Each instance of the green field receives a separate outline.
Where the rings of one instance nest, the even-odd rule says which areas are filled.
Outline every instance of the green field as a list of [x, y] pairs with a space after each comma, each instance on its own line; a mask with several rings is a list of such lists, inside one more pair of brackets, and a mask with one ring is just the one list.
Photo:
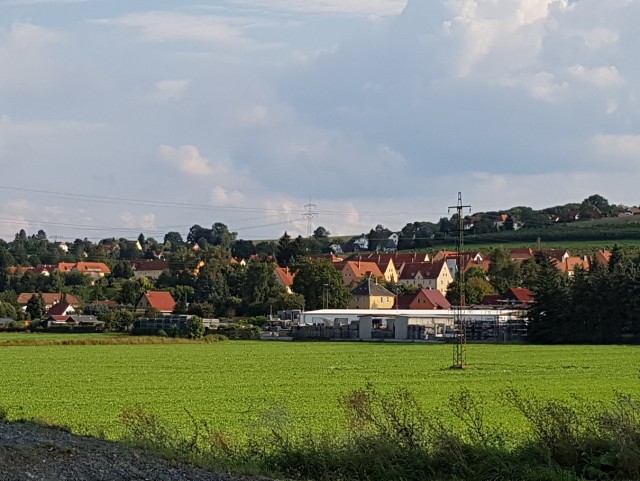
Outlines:
[[120, 333], [43, 333], [21, 332], [0, 332], [0, 346], [5, 342], [22, 342], [43, 341], [47, 341], [65, 339], [99, 339], [123, 337], [124, 335]]
[[486, 397], [488, 413], [493, 420], [518, 427], [521, 421], [497, 399], [500, 392], [511, 386], [545, 397], [565, 398], [575, 395], [592, 400], [611, 399], [616, 390], [635, 395], [640, 394], [638, 378], [640, 347], [618, 346], [566, 346], [470, 345], [468, 351], [469, 370], [450, 371], [452, 349], [449, 345], [357, 343], [279, 343], [239, 341], [202, 345], [149, 345], [1, 347], [0, 354], [3, 362], [1, 406], [8, 410], [9, 418], [42, 418], [53, 424], [67, 426], [80, 433], [103, 434], [115, 439], [121, 434], [119, 415], [126, 407], [143, 406], [174, 426], [189, 426], [189, 419], [185, 409], [198, 418], [207, 419], [225, 430], [241, 431], [260, 413], [283, 409], [299, 422], [317, 429], [330, 428], [342, 420], [337, 398], [370, 382], [380, 389], [408, 388], [425, 408], [447, 414], [447, 397], [465, 387]]

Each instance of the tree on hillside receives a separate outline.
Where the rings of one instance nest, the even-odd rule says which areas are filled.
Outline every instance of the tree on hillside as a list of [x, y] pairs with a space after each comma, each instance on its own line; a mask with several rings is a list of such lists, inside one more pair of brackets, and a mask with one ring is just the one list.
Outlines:
[[511, 255], [509, 251], [505, 249], [499, 248], [494, 250], [489, 254], [490, 264], [487, 275], [496, 292], [500, 293], [504, 293], [511, 287], [519, 287], [520, 275], [519, 265], [515, 261], [511, 259]]
[[331, 262], [323, 259], [308, 259], [303, 260], [296, 265], [297, 273], [293, 283], [292, 290], [304, 296], [305, 302], [305, 309], [310, 310], [318, 309], [322, 307], [323, 293], [328, 292], [330, 308], [346, 308], [351, 298], [351, 292], [344, 284], [341, 273], [333, 266]]
[[230, 249], [233, 244], [236, 240], [237, 236], [237, 232], [230, 232], [228, 228], [224, 223], [217, 222], [213, 224], [211, 231], [211, 236], [210, 241], [212, 245], [216, 246], [220, 246], [226, 249]]
[[551, 259], [542, 252], [538, 252], [535, 257], [539, 267], [535, 285], [531, 291], [535, 300], [528, 313], [529, 322], [528, 335], [530, 341], [544, 343], [565, 341], [565, 335], [568, 317], [569, 292], [567, 279], [559, 270]]
[[38, 294], [32, 296], [27, 302], [26, 311], [30, 318], [34, 320], [40, 319], [45, 315], [46, 311], [46, 306], [42, 294], [38, 293]]
[[[480, 267], [471, 267], [465, 274], [465, 286], [464, 293], [465, 305], [471, 306], [480, 304], [482, 300], [486, 295], [495, 294], [493, 286], [487, 281], [485, 272]], [[449, 301], [454, 305], [458, 305], [460, 298], [460, 276], [456, 274], [456, 278], [448, 288], [446, 296]]]
[[279, 266], [288, 266], [293, 264], [303, 256], [305, 249], [303, 237], [299, 236], [293, 240], [286, 231], [279, 240], [277, 248], [277, 258]]
[[248, 259], [253, 255], [257, 254], [257, 249], [253, 242], [249, 240], [244, 240], [240, 239], [235, 241], [231, 247], [231, 253], [234, 258], [239, 259]]
[[192, 316], [187, 322], [187, 334], [190, 339], [199, 339], [203, 337], [205, 333], [205, 328], [202, 317], [197, 316]]
[[129, 261], [120, 261], [115, 263], [111, 272], [111, 276], [116, 279], [129, 279], [134, 277], [134, 271], [132, 266]]
[[384, 249], [392, 233], [393, 232], [379, 223], [375, 228], [370, 231], [367, 237], [369, 244], [369, 251], [378, 251]]
[[267, 314], [274, 306], [276, 309], [280, 306], [275, 306], [276, 302], [286, 290], [276, 282], [275, 263], [262, 259], [250, 261], [246, 269], [246, 273], [245, 282], [242, 290], [243, 308], [247, 315], [260, 315]]
[[165, 246], [169, 245], [169, 250], [175, 250], [184, 244], [184, 241], [181, 234], [178, 232], [173, 231], [166, 233], [164, 237], [163, 242]]
[[316, 239], [326, 239], [330, 234], [330, 232], [322, 226], [320, 226], [315, 229], [313, 233], [313, 237]]

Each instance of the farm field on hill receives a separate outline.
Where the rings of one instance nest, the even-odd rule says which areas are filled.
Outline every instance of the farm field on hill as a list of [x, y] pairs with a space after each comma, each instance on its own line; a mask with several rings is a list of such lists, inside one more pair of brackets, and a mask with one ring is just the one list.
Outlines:
[[448, 397], [465, 387], [486, 397], [488, 412], [492, 420], [518, 428], [522, 421], [499, 401], [500, 392], [512, 386], [542, 397], [568, 398], [574, 395], [595, 401], [612, 399], [615, 391], [639, 395], [638, 362], [639, 346], [568, 346], [470, 345], [468, 349], [469, 370], [450, 371], [452, 347], [448, 345], [360, 343], [276, 343], [240, 341], [202, 345], [66, 346], [5, 347], [0, 349], [4, 368], [0, 406], [8, 411], [9, 419], [38, 418], [52, 424], [67, 426], [76, 432], [117, 438], [122, 434], [119, 416], [127, 408], [141, 406], [176, 427], [190, 428], [189, 414], [232, 432], [245, 431], [262, 413], [281, 416], [284, 411], [299, 423], [319, 430], [330, 429], [341, 422], [340, 397], [370, 382], [382, 392], [404, 387], [412, 392], [425, 408], [446, 414]]

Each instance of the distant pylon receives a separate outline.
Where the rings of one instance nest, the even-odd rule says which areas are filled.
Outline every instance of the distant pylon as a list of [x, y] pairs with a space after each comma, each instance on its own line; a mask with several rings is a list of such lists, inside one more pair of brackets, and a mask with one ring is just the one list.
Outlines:
[[454, 323], [455, 335], [455, 344], [453, 354], [453, 360], [452, 369], [464, 369], [466, 366], [466, 329], [463, 316], [463, 310], [466, 303], [465, 294], [465, 281], [463, 260], [464, 246], [464, 219], [463, 212], [465, 208], [471, 209], [471, 205], [463, 205], [461, 192], [459, 192], [457, 205], [448, 207], [449, 211], [454, 208], [457, 213], [457, 230], [456, 253], [456, 270], [459, 294], [458, 304], [455, 309]]
[[304, 211], [302, 215], [307, 221], [307, 237], [311, 237], [313, 233], [313, 221], [319, 214], [316, 209], [317, 209], [318, 205], [310, 202], [304, 206]]

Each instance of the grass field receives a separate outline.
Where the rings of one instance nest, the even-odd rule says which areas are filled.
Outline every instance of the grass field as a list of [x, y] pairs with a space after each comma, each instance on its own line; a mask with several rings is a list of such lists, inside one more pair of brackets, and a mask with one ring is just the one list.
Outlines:
[[21, 332], [0, 332], [0, 344], [7, 342], [26, 341], [24, 342], [35, 341], [45, 341], [65, 339], [101, 339], [123, 337], [124, 335], [120, 333], [43, 333]]
[[466, 387], [486, 397], [489, 416], [494, 420], [517, 428], [520, 422], [499, 400], [499, 393], [512, 385], [543, 397], [565, 398], [575, 395], [592, 400], [611, 399], [616, 390], [635, 395], [640, 394], [638, 376], [640, 347], [618, 346], [566, 346], [470, 345], [468, 351], [469, 370], [450, 371], [452, 347], [443, 345], [361, 343], [275, 343], [241, 341], [201, 345], [68, 346], [0, 347], [3, 368], [0, 406], [8, 410], [9, 418], [41, 418], [53, 424], [67, 426], [80, 433], [103, 434], [113, 439], [121, 435], [119, 415], [125, 409], [141, 405], [174, 426], [189, 426], [189, 418], [186, 409], [197, 418], [210, 420], [225, 430], [242, 432], [259, 413], [286, 411], [299, 422], [317, 429], [330, 428], [342, 420], [337, 398], [370, 382], [382, 390], [406, 388], [413, 393], [424, 407], [446, 413], [448, 396]]

